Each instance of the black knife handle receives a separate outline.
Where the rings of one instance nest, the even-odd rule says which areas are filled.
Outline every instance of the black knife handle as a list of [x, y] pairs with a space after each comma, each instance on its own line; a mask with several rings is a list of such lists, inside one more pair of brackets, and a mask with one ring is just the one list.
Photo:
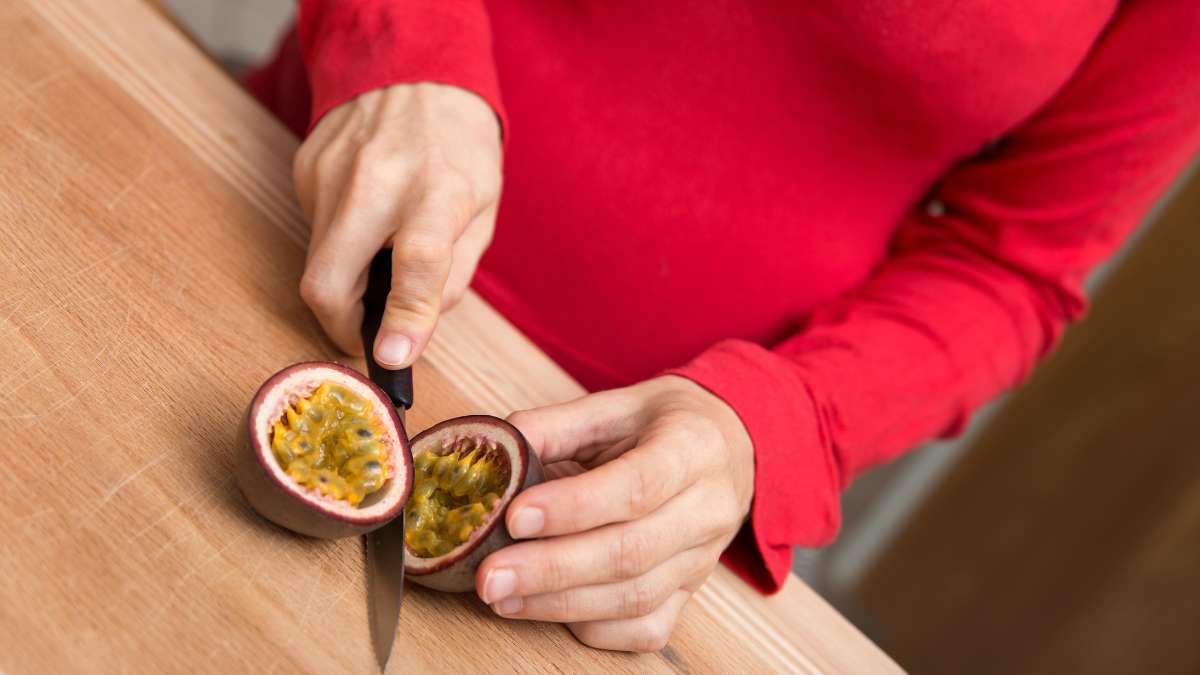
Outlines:
[[380, 327], [388, 294], [391, 287], [391, 249], [382, 249], [374, 258], [369, 269], [367, 287], [363, 297], [364, 315], [362, 326], [362, 337], [369, 378], [391, 398], [393, 404], [398, 408], [409, 409], [413, 403], [413, 385], [411, 369], [389, 370], [376, 363], [373, 354], [374, 343]]

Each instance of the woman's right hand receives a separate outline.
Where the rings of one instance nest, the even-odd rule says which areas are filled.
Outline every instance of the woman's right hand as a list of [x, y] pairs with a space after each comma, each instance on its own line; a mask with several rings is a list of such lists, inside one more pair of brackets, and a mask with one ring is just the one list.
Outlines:
[[334, 343], [347, 353], [361, 355], [362, 298], [370, 262], [379, 249], [392, 246], [392, 286], [374, 349], [375, 359], [387, 368], [403, 368], [415, 361], [428, 343], [440, 313], [461, 299], [493, 234], [501, 183], [501, 148], [499, 123], [491, 107], [475, 94], [453, 86], [434, 83], [398, 84], [360, 95], [328, 112], [300, 147], [294, 160], [294, 180], [300, 203], [313, 228], [299, 293]]

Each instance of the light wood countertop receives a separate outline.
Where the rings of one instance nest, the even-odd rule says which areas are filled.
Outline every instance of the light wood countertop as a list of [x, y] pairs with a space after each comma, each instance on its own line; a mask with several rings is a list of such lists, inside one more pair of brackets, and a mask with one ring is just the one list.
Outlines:
[[[0, 5], [0, 429], [6, 466], [0, 477], [0, 670], [7, 672], [372, 672], [361, 543], [302, 539], [268, 524], [248, 509], [232, 480], [233, 441], [244, 407], [261, 380], [295, 360], [338, 358], [296, 294], [307, 231], [290, 187], [290, 159], [298, 142], [158, 15], [137, 0], [9, 0]], [[722, 567], [690, 603], [667, 650], [646, 656], [611, 653], [584, 648], [560, 625], [500, 620], [475, 598], [409, 589], [398, 635], [402, 672], [899, 672], [895, 664], [805, 585], [793, 577], [780, 595], [764, 599]], [[449, 416], [475, 412], [499, 414], [578, 396], [582, 389], [473, 294], [444, 319], [434, 343], [416, 369], [417, 406], [409, 416], [414, 432]]]

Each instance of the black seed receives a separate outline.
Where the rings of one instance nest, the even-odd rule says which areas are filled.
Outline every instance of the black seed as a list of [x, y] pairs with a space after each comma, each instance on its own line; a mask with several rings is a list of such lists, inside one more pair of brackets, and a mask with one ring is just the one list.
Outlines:
[[359, 437], [364, 438], [369, 438], [372, 436], [372, 432], [366, 428], [359, 428], [356, 432]]

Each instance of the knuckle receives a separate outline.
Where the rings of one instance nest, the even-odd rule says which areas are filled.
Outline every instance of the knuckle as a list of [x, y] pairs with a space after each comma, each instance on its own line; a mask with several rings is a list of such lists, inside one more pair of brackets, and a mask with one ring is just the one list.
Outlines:
[[448, 196], [461, 197], [472, 195], [474, 190], [471, 182], [463, 172], [444, 160], [431, 163], [427, 162], [422, 168], [422, 173], [425, 181], [432, 191], [439, 192]]
[[420, 149], [416, 155], [417, 165], [421, 174], [427, 176], [434, 176], [446, 172], [450, 172], [455, 170], [447, 156], [447, 152], [442, 145], [436, 142], [431, 141]]
[[719, 431], [715, 423], [707, 417], [702, 415], [689, 414], [679, 416], [679, 423], [675, 426], [675, 431], [680, 441], [694, 447], [711, 447], [719, 437]]
[[647, 478], [642, 471], [633, 471], [629, 482], [628, 503], [628, 513], [633, 514], [638, 514], [642, 513], [647, 501]]
[[476, 193], [480, 205], [494, 205], [499, 201], [502, 190], [502, 179], [498, 173], [494, 176], [484, 181], [482, 185], [475, 185]]
[[577, 600], [572, 592], [562, 592], [551, 595], [547, 598], [548, 602], [547, 613], [552, 620], [563, 621], [571, 621], [577, 614]]
[[722, 487], [716, 487], [708, 490], [705, 502], [707, 511], [711, 512], [711, 517], [706, 519], [696, 527], [696, 535], [706, 540], [714, 539], [732, 534], [741, 526], [743, 515], [738, 504], [738, 500], [733, 490]]
[[568, 575], [566, 567], [559, 556], [551, 555], [542, 556], [539, 571], [540, 581], [537, 585], [542, 592], [553, 592], [568, 587]]
[[706, 416], [697, 416], [697, 432], [705, 445], [710, 448], [719, 448], [724, 446], [726, 442], [725, 436], [717, 420], [705, 415]]
[[650, 555], [650, 543], [646, 536], [633, 529], [629, 529], [621, 533], [613, 550], [612, 557], [612, 569], [617, 578], [626, 579], [636, 577], [646, 570]]
[[595, 505], [604, 503], [606, 496], [604, 490], [596, 485], [585, 476], [581, 479], [576, 481], [569, 493], [567, 500], [570, 505], [569, 516], [573, 526], [579, 526], [590, 520], [587, 516], [595, 507]]
[[606, 648], [601, 631], [597, 624], [593, 622], [583, 622], [579, 623], [569, 623], [568, 628], [580, 642], [587, 646], [600, 649]]
[[661, 600], [661, 594], [658, 587], [654, 581], [644, 575], [630, 582], [627, 589], [622, 598], [620, 610], [621, 616], [625, 618], [633, 618], [647, 615], [654, 611], [659, 605]]
[[415, 202], [414, 219], [445, 231], [461, 231], [472, 217], [473, 202], [468, 193], [439, 184], [424, 188]]
[[450, 215], [468, 216], [477, 200], [477, 195], [474, 183], [465, 173], [447, 161], [441, 151], [428, 153], [417, 168], [418, 183], [421, 187], [421, 201], [427, 208], [446, 212]]
[[656, 618], [652, 620], [646, 620], [642, 628], [637, 634], [633, 641], [633, 650], [639, 652], [656, 652], [667, 646], [670, 636], [670, 627], [665, 620]]
[[724, 469], [722, 448], [723, 438], [715, 422], [704, 416], [691, 414], [678, 416], [676, 424], [672, 428], [673, 443], [676, 448], [687, 451], [679, 453], [688, 459], [697, 471], [708, 471], [714, 469]]
[[359, 148], [350, 163], [350, 178], [349, 185], [352, 192], [369, 193], [379, 190], [387, 189], [392, 185], [402, 182], [400, 166], [396, 157], [388, 151], [375, 144], [369, 143]]
[[468, 182], [470, 203], [481, 209], [494, 205], [499, 201], [500, 195], [500, 186], [497, 182], [487, 181], [481, 183], [474, 181]]
[[443, 294], [443, 299], [442, 304], [444, 308], [448, 309], [457, 305], [463, 298], [465, 294], [465, 288], [452, 288], [448, 286]]
[[352, 143], [357, 146], [352, 165], [356, 171], [372, 172], [389, 162], [395, 153], [380, 141], [359, 138], [361, 139], [352, 139]]
[[708, 529], [707, 536], [711, 538], [715, 538], [735, 533], [741, 525], [741, 518], [735, 506], [720, 507], [718, 516], [713, 519], [713, 523]]
[[403, 266], [413, 268], [427, 268], [445, 266], [450, 262], [452, 254], [452, 246], [448, 239], [435, 233], [423, 232], [410, 232], [401, 236], [394, 243], [394, 250], [393, 255], [396, 261]]
[[684, 587], [693, 586], [693, 590], [703, 584], [711, 574], [718, 563], [719, 557], [719, 553], [711, 555], [698, 554], [694, 556], [687, 566], [687, 575], [685, 581]]
[[495, 225], [496, 213], [494, 210], [487, 216], [487, 220], [481, 225], [483, 234], [479, 239], [478, 244], [480, 255], [484, 252], [489, 249], [495, 237]]
[[662, 500], [660, 495], [664, 491], [667, 479], [665, 471], [655, 471], [639, 466], [633, 465], [633, 469], [630, 473], [628, 500], [628, 510], [629, 514], [636, 517], [647, 513], [654, 509]]
[[390, 321], [405, 323], [415, 330], [426, 330], [431, 329], [439, 314], [440, 310], [439, 299], [432, 297], [426, 297], [412, 293], [398, 293], [393, 291], [388, 297], [386, 305], [385, 314]]
[[340, 152], [332, 149], [326, 149], [318, 153], [316, 157], [310, 160], [309, 169], [319, 180], [327, 179], [339, 172], [341, 164]]
[[734, 489], [730, 488], [726, 490], [724, 499], [722, 501], [725, 506], [721, 509], [722, 519], [724, 522], [726, 530], [739, 528], [745, 516], [745, 511]]
[[364, 125], [360, 125], [353, 130], [349, 136], [349, 143], [355, 146], [362, 147], [371, 144], [373, 136], [376, 132], [369, 126]]
[[300, 281], [299, 292], [301, 298], [313, 311], [322, 312], [332, 309], [337, 303], [337, 292], [319, 269], [310, 268], [303, 276]]

